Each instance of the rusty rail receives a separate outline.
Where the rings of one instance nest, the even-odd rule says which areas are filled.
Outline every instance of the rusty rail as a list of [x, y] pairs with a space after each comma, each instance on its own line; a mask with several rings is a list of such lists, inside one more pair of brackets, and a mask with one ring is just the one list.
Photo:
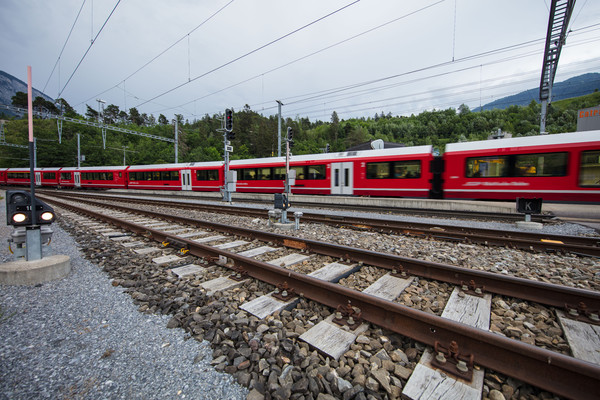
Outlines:
[[[519, 379], [538, 387], [568, 398], [585, 399], [596, 398], [600, 384], [600, 366], [537, 347], [420, 311], [331, 283], [314, 278], [234, 253], [218, 249], [183, 238], [177, 239], [187, 244], [191, 254], [200, 257], [215, 259], [224, 256], [233, 261], [235, 267], [243, 269], [250, 276], [276, 286], [286, 284], [303, 297], [334, 308], [349, 304], [360, 308], [365, 320], [433, 347], [436, 342], [445, 343], [456, 342], [464, 352], [475, 354], [475, 364]], [[154, 240], [161, 241], [172, 235], [156, 230], [68, 204], [57, 202], [63, 207], [83, 213], [137, 233], [151, 236]]]
[[[303, 221], [368, 229], [392, 233], [437, 239], [497, 246], [503, 246], [527, 250], [534, 250], [544, 252], [571, 252], [583, 256], [600, 257], [600, 238], [594, 237], [569, 236], [517, 231], [501, 231], [485, 228], [476, 228], [447, 225], [433, 224], [425, 222], [412, 222], [389, 220], [378, 218], [357, 217], [304, 212], [302, 217]], [[127, 199], [131, 202], [181, 208], [200, 209], [222, 213], [255, 217], [264, 215], [266, 208], [260, 209], [220, 205], [219, 206], [177, 201], [166, 201], [147, 199]], [[67, 195], [53, 193], [54, 196], [67, 198]], [[110, 196], [101, 196], [110, 201]], [[89, 198], [89, 195], [76, 197]]]

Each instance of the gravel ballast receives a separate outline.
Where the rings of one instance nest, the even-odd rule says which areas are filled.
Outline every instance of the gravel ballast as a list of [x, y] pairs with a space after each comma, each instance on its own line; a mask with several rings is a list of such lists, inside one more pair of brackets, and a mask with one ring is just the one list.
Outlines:
[[[107, 276], [101, 269], [82, 258], [75, 241], [57, 225], [53, 224], [52, 247], [54, 254], [64, 254], [71, 257], [72, 272], [64, 279], [35, 286], [12, 286], [0, 285], [0, 399], [66, 398], [107, 399], [175, 399], [179, 398], [200, 399], [244, 399], [248, 390], [235, 383], [231, 375], [217, 372], [210, 364], [213, 354], [209, 344], [191, 339], [182, 330], [165, 328], [170, 317], [140, 313], [129, 295], [121, 288], [112, 286]], [[5, 242], [13, 228], [2, 225], [0, 229], [0, 254], [2, 262], [12, 261]]]

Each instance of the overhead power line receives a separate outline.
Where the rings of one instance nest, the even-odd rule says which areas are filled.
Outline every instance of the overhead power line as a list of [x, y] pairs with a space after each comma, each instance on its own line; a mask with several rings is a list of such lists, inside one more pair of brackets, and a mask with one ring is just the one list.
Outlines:
[[[86, 2], [86, 0], [84, 0], [81, 6], [73, 24], [60, 52], [56, 62], [54, 66], [42, 91], [43, 92], [45, 92], [45, 90], [56, 68], [59, 63], [65, 48], [76, 24], [83, 8]], [[59, 83], [59, 88], [60, 86], [60, 81]], [[59, 78], [60, 80], [60, 75]], [[60, 93], [59, 96], [60, 98]]]
[[189, 32], [173, 43], [166, 48], [150, 60], [133, 72], [113, 86], [112, 87], [101, 92], [76, 105], [76, 106], [85, 103], [102, 95], [109, 91], [118, 87], [122, 83], [123, 83], [138, 73], [146, 67], [155, 61], [176, 45], [186, 38], [194, 32], [213, 18], [231, 4], [235, 0], [231, 0], [226, 4], [203, 21]]
[[423, 7], [419, 9], [403, 15], [364, 31], [313, 52], [266, 71], [217, 91], [205, 95], [178, 106], [173, 107], [169, 109], [182, 107], [197, 101], [211, 96], [261, 77], [303, 60], [350, 41], [372, 32], [408, 17], [426, 10], [439, 4], [446, 0], [440, 0], [434, 3]]
[[286, 34], [263, 45], [258, 47], [253, 50], [210, 70], [168, 90], [144, 102], [137, 105], [136, 107], [139, 107], [158, 98], [176, 90], [198, 79], [217, 71], [242, 59], [263, 49], [288, 37], [313, 25], [345, 9], [359, 2], [361, 0], [356, 0], [334, 11], [311, 22]]
[[119, 4], [122, 0], [118, 0], [116, 4], [105, 21], [96, 35], [92, 40], [86, 51], [82, 57], [79, 62], [62, 89], [59, 91], [58, 96], [60, 98], [63, 92], [71, 80], [88, 53], [102, 31], [113, 14]]

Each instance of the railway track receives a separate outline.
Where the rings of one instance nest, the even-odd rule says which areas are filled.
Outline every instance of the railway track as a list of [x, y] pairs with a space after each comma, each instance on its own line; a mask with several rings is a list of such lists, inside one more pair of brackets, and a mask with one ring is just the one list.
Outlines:
[[[391, 233], [466, 243], [473, 243], [494, 246], [503, 246], [525, 250], [531, 250], [547, 252], [568, 252], [583, 256], [600, 257], [600, 237], [588, 237], [556, 235], [517, 231], [501, 231], [490, 229], [469, 228], [453, 225], [444, 225], [419, 222], [408, 222], [379, 218], [357, 217], [303, 212], [302, 220], [306, 222], [322, 223], [339, 226], [347, 226], [356, 229], [375, 230], [381, 232]], [[80, 195], [75, 194], [76, 198], [91, 198], [121, 200], [133, 203], [194, 209], [201, 207], [204, 211], [254, 217], [265, 217], [266, 209], [261, 209], [223, 205], [201, 204], [192, 202], [152, 200], [118, 196], [100, 196]], [[53, 195], [67, 198], [74, 195], [58, 194]]]
[[[126, 222], [123, 215], [112, 216], [94, 213], [89, 207], [78, 207], [77, 211], [163, 243], [177, 247], [180, 251], [217, 262], [228, 260], [228, 266], [242, 277], [255, 278], [279, 288], [281, 292], [294, 292], [297, 297], [313, 300], [351, 316], [359, 307], [361, 316], [364, 320], [437, 348], [441, 353], [457, 344], [461, 355], [471, 354], [477, 368], [467, 367], [476, 374], [483, 367], [512, 376], [565, 397], [585, 398], [594, 393], [600, 383], [600, 370], [598, 366], [568, 356], [532, 346], [488, 332], [481, 328], [470, 327], [465, 324], [434, 316], [403, 306], [388, 299], [363, 293], [286, 268], [238, 253], [214, 246], [203, 244], [189, 236], [159, 229], [160, 222], [141, 224], [131, 214], [142, 212], [130, 208], [105, 205], [128, 215]], [[176, 217], [145, 211], [145, 215], [156, 220], [168, 220], [167, 225], [180, 224], [197, 229], [209, 229], [245, 238], [251, 238], [301, 251], [346, 260], [346, 264], [371, 265], [396, 273], [394, 279], [405, 281], [417, 276], [451, 283], [463, 289], [456, 291], [458, 299], [476, 297], [469, 294], [470, 289], [476, 291], [484, 286], [484, 292], [511, 296], [562, 309], [565, 304], [585, 303], [588, 309], [600, 309], [600, 293], [565, 287], [412, 259], [347, 247], [218, 224], [181, 217]], [[75, 205], [44, 198], [68, 209], [75, 209]], [[274, 264], [286, 264], [283, 259]], [[348, 303], [356, 308], [347, 308]]]
[[[344, 210], [356, 212], [371, 212], [388, 214], [393, 215], [401, 215], [442, 218], [459, 218], [465, 220], [480, 220], [506, 222], [514, 222], [524, 220], [524, 216], [520, 214], [506, 213], [496, 213], [480, 211], [475, 211], [430, 209], [390, 206], [380, 206], [353, 204], [336, 204], [322, 203], [311, 201], [304, 201], [294, 198], [293, 203], [294, 207], [303, 208]], [[200, 195], [196, 191], [194, 196], [188, 196], [174, 192], [168, 192], [168, 198], [175, 199], [183, 202], [192, 201], [219, 201], [221, 197], [206, 195]], [[246, 203], [259, 204], [265, 207], [271, 207], [273, 203], [273, 199], [272, 195], [265, 195], [255, 194], [251, 198], [247, 198], [242, 195], [235, 199], [235, 203]], [[542, 214], [535, 214], [531, 216], [531, 220], [537, 222], [545, 222], [554, 218], [551, 212]], [[59, 192], [74, 194], [75, 195], [86, 196], [86, 194], [78, 193], [74, 191], [62, 188]], [[151, 197], [157, 195], [140, 192], [139, 191], [131, 196], [146, 197]], [[43, 189], [37, 189], [43, 192], [52, 193], [56, 193], [56, 190]], [[104, 194], [107, 196], [113, 196], [117, 194]], [[126, 191], [120, 195], [127, 195]]]

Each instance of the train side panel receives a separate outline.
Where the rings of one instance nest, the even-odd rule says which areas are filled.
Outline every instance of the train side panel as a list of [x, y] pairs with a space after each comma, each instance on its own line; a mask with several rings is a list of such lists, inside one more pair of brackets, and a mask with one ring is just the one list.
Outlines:
[[446, 167], [444, 174], [444, 197], [452, 199], [484, 199], [513, 200], [518, 197], [537, 197], [549, 201], [600, 201], [600, 131], [570, 133], [452, 144], [447, 145], [444, 156]]
[[425, 198], [429, 197], [431, 181], [433, 176], [430, 167], [433, 157], [430, 146], [421, 146], [417, 148], [407, 148], [403, 154], [381, 157], [367, 157], [356, 161], [355, 166], [354, 195], [365, 196], [408, 197], [416, 197]]
[[6, 184], [9, 186], [30, 186], [30, 168], [9, 168], [6, 172]]
[[35, 170], [36, 178], [36, 184], [43, 187], [54, 187], [54, 188], [58, 187], [59, 181], [59, 174], [60, 168], [40, 168]]
[[9, 168], [0, 168], [0, 184], [5, 185], [6, 185], [6, 173], [8, 169]]
[[[130, 166], [127, 171], [127, 183], [129, 189], [152, 190], [182, 190], [182, 171], [186, 171], [185, 164], [166, 164], [162, 165]], [[187, 173], [184, 178], [187, 178]]]
[[58, 187], [61, 188], [67, 188], [67, 189], [76, 187], [75, 182], [75, 172], [79, 173], [79, 169], [72, 167], [66, 167], [60, 169], [58, 177]]
[[83, 188], [106, 189], [121, 189], [126, 188], [126, 177], [125, 175], [127, 167], [123, 166], [117, 167], [83, 167], [74, 173], [75, 186], [77, 187], [77, 174], [79, 174], [79, 186]]
[[220, 190], [224, 183], [224, 162], [205, 162], [203, 163], [194, 163], [190, 166], [191, 176], [191, 190], [196, 191], [210, 191], [212, 192]]

